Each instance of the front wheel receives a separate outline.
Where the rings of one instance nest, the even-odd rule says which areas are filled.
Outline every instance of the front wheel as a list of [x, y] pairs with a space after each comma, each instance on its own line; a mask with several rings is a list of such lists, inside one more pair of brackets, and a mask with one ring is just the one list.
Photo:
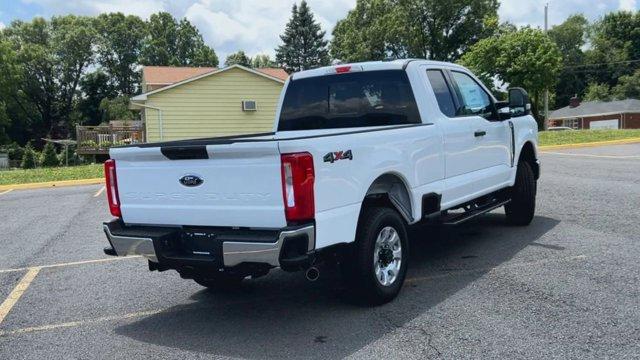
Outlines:
[[400, 291], [404, 281], [407, 269], [409, 249], [408, 238], [404, 221], [397, 212], [389, 208], [379, 207], [365, 208], [361, 215], [356, 236], [356, 240], [351, 249], [351, 253], [346, 258], [343, 264], [343, 273], [348, 286], [347, 290], [355, 302], [371, 305], [378, 305], [386, 303], [394, 299]]
[[533, 171], [529, 163], [524, 160], [518, 164], [515, 183], [511, 190], [511, 201], [505, 205], [505, 211], [508, 223], [519, 226], [525, 226], [530, 224], [535, 214], [535, 208], [537, 185]]

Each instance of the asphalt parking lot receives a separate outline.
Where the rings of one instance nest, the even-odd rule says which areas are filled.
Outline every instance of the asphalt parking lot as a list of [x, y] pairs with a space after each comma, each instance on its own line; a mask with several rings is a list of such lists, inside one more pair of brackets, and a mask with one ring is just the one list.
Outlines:
[[406, 286], [396, 301], [377, 308], [359, 308], [340, 301], [338, 277], [329, 269], [323, 269], [319, 282], [307, 283], [302, 273], [272, 272], [269, 276], [248, 282], [238, 293], [212, 293], [172, 272], [150, 273], [141, 258], [108, 258], [101, 253], [106, 241], [99, 224], [110, 218], [100, 186], [14, 191], [0, 195], [0, 359], [117, 358], [349, 358], [640, 358], [640, 144], [553, 151], [542, 155], [542, 177], [539, 184], [537, 216], [528, 228], [507, 227], [499, 211], [457, 227], [412, 229], [412, 257]]

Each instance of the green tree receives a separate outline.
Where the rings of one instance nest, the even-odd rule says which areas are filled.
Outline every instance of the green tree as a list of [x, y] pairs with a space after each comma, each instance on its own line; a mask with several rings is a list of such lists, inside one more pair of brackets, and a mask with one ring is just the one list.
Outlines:
[[24, 151], [21, 163], [21, 168], [26, 169], [31, 169], [36, 167], [37, 165], [37, 154], [33, 148], [30, 142], [28, 142], [24, 149]]
[[98, 34], [96, 50], [98, 55], [97, 60], [99, 64], [112, 81], [112, 86], [122, 95], [131, 95], [139, 92], [140, 74], [137, 70], [137, 66], [146, 32], [145, 22], [138, 17], [132, 15], [126, 16], [121, 13], [100, 14], [95, 22]]
[[480, 40], [494, 34], [498, 26], [498, 17], [497, 12], [499, 5], [498, 0], [455, 0], [451, 1], [429, 0], [398, 0], [401, 7], [403, 18], [408, 19], [407, 23], [408, 27], [405, 40], [409, 56], [430, 59], [448, 61], [455, 61], [473, 45]]
[[322, 31], [320, 25], [315, 21], [314, 16], [305, 0], [303, 0], [299, 7], [295, 3], [292, 8], [292, 14], [290, 19], [286, 26], [285, 31], [280, 37], [283, 43], [276, 48], [276, 62], [288, 72], [294, 72], [326, 65], [330, 62], [328, 50], [327, 46], [328, 42], [324, 39], [325, 31]]
[[269, 55], [263, 54], [259, 54], [255, 56], [254, 56], [251, 62], [251, 67], [256, 68], [269, 68], [274, 67], [276, 66], [275, 62], [271, 59]]
[[247, 67], [251, 67], [252, 65], [252, 59], [246, 55], [244, 51], [241, 50], [237, 52], [230, 54], [226, 57], [225, 64], [225, 66], [231, 66], [236, 64], [241, 65]]
[[387, 58], [400, 58], [406, 56], [406, 52], [399, 34], [403, 31], [399, 27], [399, 9], [391, 0], [358, 0], [354, 9], [349, 11], [348, 15], [337, 23], [333, 31], [333, 38], [330, 47], [332, 57], [347, 62], [353, 62], [373, 60], [383, 60]]
[[540, 100], [540, 96], [545, 88], [553, 89], [559, 73], [562, 67], [562, 56], [555, 43], [539, 29], [524, 28], [515, 32], [511, 32], [479, 41], [462, 57], [461, 62], [482, 76], [495, 79], [511, 86], [517, 86], [525, 88], [532, 96], [533, 113], [540, 125], [542, 120], [538, 112]]
[[552, 40], [555, 42], [563, 57], [563, 68], [559, 76], [559, 80], [557, 84], [555, 92], [556, 100], [556, 106], [561, 107], [568, 105], [571, 98], [576, 95], [584, 92], [587, 83], [587, 79], [584, 64], [585, 66], [586, 57], [582, 49], [586, 43], [588, 32], [589, 22], [583, 15], [579, 14], [571, 16], [561, 24], [551, 28], [548, 33]]
[[60, 165], [57, 153], [54, 144], [49, 141], [45, 146], [42, 152], [41, 157], [41, 165], [44, 167], [55, 167]]
[[611, 89], [609, 85], [604, 83], [590, 83], [587, 87], [585, 91], [584, 98], [583, 96], [584, 101], [611, 101], [612, 99]]
[[81, 119], [80, 123], [84, 125], [99, 125], [103, 120], [104, 115], [100, 107], [101, 102], [106, 98], [111, 98], [115, 97], [117, 93], [110, 81], [110, 77], [100, 68], [95, 71], [87, 74], [80, 81], [81, 99], [78, 101], [77, 108], [81, 115]]
[[622, 76], [618, 81], [618, 84], [612, 89], [612, 93], [614, 98], [620, 100], [624, 100], [629, 98], [636, 99], [640, 99], [640, 69], [637, 69], [634, 74]]
[[177, 41], [178, 25], [174, 17], [170, 14], [166, 12], [161, 12], [151, 15], [147, 25], [148, 34], [146, 39], [144, 40], [141, 55], [141, 62], [145, 65], [155, 65], [162, 66], [175, 65], [178, 63], [177, 56]]
[[349, 12], [346, 18], [338, 22], [333, 32], [334, 38], [331, 45], [331, 52], [334, 57], [344, 61], [381, 60], [387, 58], [398, 58], [413, 57], [451, 61], [455, 61], [472, 45], [481, 39], [491, 36], [499, 29], [497, 12], [498, 6], [497, 0], [458, 0], [450, 1], [428, 0], [358, 0], [355, 8]]
[[[68, 136], [70, 116], [78, 93], [79, 82], [84, 72], [93, 60], [93, 47], [96, 35], [92, 18], [67, 15], [53, 18], [50, 22], [38, 17], [30, 22], [15, 21], [4, 31], [17, 54], [17, 59], [24, 71], [18, 84], [17, 95], [14, 99], [20, 104], [20, 108], [29, 116], [33, 139], [47, 136], [60, 138]], [[36, 109], [36, 114], [31, 113], [30, 109]], [[24, 104], [25, 99], [30, 105]]]
[[8, 130], [11, 125], [11, 121], [7, 111], [7, 100], [14, 96], [16, 89], [16, 83], [19, 79], [19, 74], [20, 70], [16, 58], [16, 54], [12, 49], [10, 44], [0, 34], [0, 121], [0, 145], [9, 142]]
[[619, 11], [609, 13], [593, 25], [590, 36], [591, 50], [587, 52], [588, 62], [594, 65], [589, 67], [589, 77], [591, 82], [606, 83], [614, 87], [621, 76], [633, 74], [635, 70], [640, 68], [640, 62], [634, 61], [640, 58], [640, 11], [634, 12]]
[[113, 120], [124, 120], [122, 121], [135, 120], [137, 115], [129, 109], [129, 98], [125, 96], [120, 96], [112, 99], [105, 98], [101, 101], [99, 109], [104, 113], [103, 121], [106, 122]]
[[200, 66], [210, 66], [214, 67], [218, 66], [218, 59], [215, 51], [205, 44], [201, 34], [187, 19], [183, 19], [179, 22], [170, 14], [166, 12], [161, 12], [151, 15], [147, 25], [148, 32], [142, 46], [141, 63], [145, 65]]

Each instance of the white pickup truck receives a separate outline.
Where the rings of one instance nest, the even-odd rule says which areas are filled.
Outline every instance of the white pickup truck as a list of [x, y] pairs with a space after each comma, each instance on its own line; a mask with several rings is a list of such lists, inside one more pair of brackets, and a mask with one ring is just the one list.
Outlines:
[[537, 125], [530, 113], [529, 97], [523, 89], [509, 89], [509, 101], [499, 102], [468, 69], [454, 64], [420, 60], [401, 60], [340, 65], [293, 73], [284, 86], [272, 133], [143, 144], [112, 148], [105, 167], [109, 208], [116, 219], [103, 225], [111, 247], [105, 248], [106, 254], [121, 256], [139, 254], [149, 259], [149, 270], [176, 270], [183, 277], [208, 287], [230, 287], [245, 279], [265, 275], [276, 266], [286, 271], [305, 270], [309, 279], [318, 277], [317, 263], [334, 258], [340, 266], [349, 291], [370, 304], [382, 304], [395, 298], [404, 283], [409, 253], [407, 226], [421, 222], [457, 224], [504, 205], [508, 223], [527, 226], [534, 216], [537, 179], [540, 173], [537, 151]]

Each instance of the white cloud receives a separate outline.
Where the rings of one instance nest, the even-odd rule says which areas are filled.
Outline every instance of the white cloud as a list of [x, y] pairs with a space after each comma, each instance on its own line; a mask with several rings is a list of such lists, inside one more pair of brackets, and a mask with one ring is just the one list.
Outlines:
[[633, 11], [637, 9], [637, 1], [635, 0], [619, 0], [619, 9], [622, 10]]
[[2, 22], [0, 22], [0, 30], [4, 29], [6, 27], [4, 23]]
[[[200, 29], [207, 43], [213, 46], [223, 63], [227, 54], [243, 49], [250, 56], [261, 53], [265, 53], [274, 56], [274, 50], [280, 43], [279, 36], [283, 31], [290, 16], [293, 3], [299, 1], [289, 0], [238, 0], [234, 1], [212, 0], [199, 0], [186, 9], [185, 16]], [[316, 19], [327, 33], [328, 39], [336, 22], [355, 6], [355, 0], [309, 0], [309, 5], [314, 13]]]

